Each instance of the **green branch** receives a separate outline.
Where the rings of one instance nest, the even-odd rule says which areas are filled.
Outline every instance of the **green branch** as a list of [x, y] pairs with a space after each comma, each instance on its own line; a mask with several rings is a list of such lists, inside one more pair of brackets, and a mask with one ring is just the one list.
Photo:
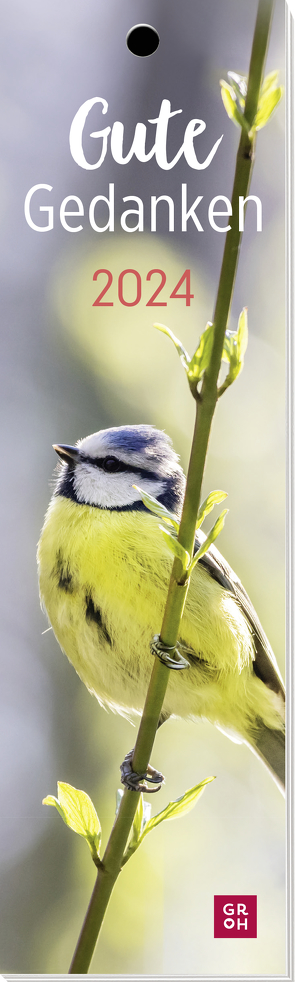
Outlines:
[[[178, 541], [192, 558], [194, 545], [196, 524], [210, 431], [214, 412], [219, 394], [218, 381], [226, 331], [238, 261], [241, 236], [239, 229], [239, 196], [247, 197], [254, 157], [255, 137], [255, 124], [273, 8], [273, 0], [259, 0], [250, 65], [248, 85], [241, 125], [241, 134], [237, 156], [232, 199], [232, 229], [227, 232], [214, 315], [214, 331], [212, 348], [209, 363], [204, 373], [200, 392], [196, 383], [192, 382], [191, 387], [196, 400], [196, 419], [187, 479], [187, 483]], [[87, 973], [99, 932], [113, 887], [122, 866], [124, 855], [141, 793], [125, 790], [117, 816], [103, 857], [98, 867], [96, 882], [80, 936], [70, 969], [70, 974]], [[147, 768], [169, 679], [169, 669], [156, 657], [133, 756], [133, 770], [143, 773]], [[176, 644], [189, 583], [180, 559], [175, 556], [161, 631], [161, 643], [172, 649]], [[235, 107], [231, 114], [237, 123], [241, 118], [241, 112]], [[233, 96], [228, 97], [234, 104], [235, 94], [232, 88]]]

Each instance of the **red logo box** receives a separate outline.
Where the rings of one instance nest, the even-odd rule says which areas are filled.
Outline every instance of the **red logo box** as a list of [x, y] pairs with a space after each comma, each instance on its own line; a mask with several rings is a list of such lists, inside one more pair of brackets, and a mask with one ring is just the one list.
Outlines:
[[257, 938], [257, 896], [253, 895], [216, 895], [214, 898], [214, 938], [223, 938], [227, 937], [242, 938]]

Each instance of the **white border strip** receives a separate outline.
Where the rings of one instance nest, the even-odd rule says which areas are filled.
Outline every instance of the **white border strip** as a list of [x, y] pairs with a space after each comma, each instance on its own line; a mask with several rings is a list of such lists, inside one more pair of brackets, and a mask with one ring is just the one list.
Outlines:
[[[219, 978], [223, 982], [237, 982], [241, 979], [244, 982], [295, 982], [294, 978], [287, 975], [255, 976], [257, 975], [245, 976], [207, 976], [183, 976], [179, 974], [175, 976], [169, 975], [150, 975], [92, 974], [75, 974], [71, 975], [71, 979], [81, 982], [110, 982], [136, 982], [136, 980], [143, 980], [143, 982], [179, 982], [183, 979], [187, 982], [218, 982]], [[54, 982], [69, 982], [69, 974], [56, 974], [52, 975], [46, 974], [34, 974], [18, 975], [8, 974], [4, 977], [4, 982], [19, 982], [23, 979], [27, 982], [42, 982], [46, 980], [54, 980]]]
[[295, 910], [294, 817], [295, 799], [294, 790], [295, 721], [294, 707], [294, 669], [293, 665], [295, 633], [294, 628], [295, 580], [294, 572], [295, 542], [294, 504], [295, 428], [294, 424], [295, 402], [294, 394], [295, 362], [294, 330], [295, 326], [295, 300], [294, 281], [295, 259], [295, 236], [294, 231], [295, 209], [295, 54], [295, 0], [287, 0], [286, 21], [286, 261], [286, 313], [287, 317], [286, 356], [287, 422], [287, 474], [286, 489], [287, 493], [286, 536], [287, 607], [286, 614], [286, 649], [287, 653], [286, 666], [287, 696], [287, 786], [288, 790], [287, 805], [287, 964], [288, 978], [295, 980], [294, 924]]
[[290, 13], [295, 21], [295, 0], [286, 0], [287, 4], [287, 5], [289, 8]]

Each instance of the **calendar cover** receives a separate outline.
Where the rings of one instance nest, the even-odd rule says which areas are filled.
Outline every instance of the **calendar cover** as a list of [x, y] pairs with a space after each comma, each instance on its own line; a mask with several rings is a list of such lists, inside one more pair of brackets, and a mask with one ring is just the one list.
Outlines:
[[[290, 47], [291, 15], [285, 0], [138, 0], [12, 1], [3, 8], [1, 45], [2, 148], [1, 153], [2, 404], [1, 769], [1, 866], [0, 969], [5, 979], [90, 973], [96, 977], [287, 977], [286, 934], [289, 912], [283, 774], [283, 699], [285, 671], [285, 448], [286, 306], [285, 107], [290, 97], [286, 75], [286, 19]], [[138, 794], [144, 779], [124, 764], [122, 785], [119, 765], [135, 744], [149, 679], [159, 662], [158, 677], [169, 679], [151, 757], [148, 790]], [[179, 525], [197, 406], [200, 448], [213, 403], [209, 391], [217, 348], [217, 322], [227, 330], [220, 347], [214, 417], [208, 422], [199, 512], [192, 481], [188, 506], [199, 527], [188, 545]], [[175, 604], [162, 622], [172, 566], [179, 574], [175, 590], [188, 590], [176, 647], [171, 635]], [[115, 859], [111, 833], [126, 800], [139, 805]], [[40, 607], [36, 553], [45, 513], [53, 496], [39, 550]], [[103, 901], [105, 870], [113, 887]]]

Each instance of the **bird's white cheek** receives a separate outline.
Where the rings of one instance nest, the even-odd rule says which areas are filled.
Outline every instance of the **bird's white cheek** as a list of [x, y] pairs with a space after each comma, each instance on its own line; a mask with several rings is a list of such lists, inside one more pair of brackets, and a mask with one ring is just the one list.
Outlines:
[[83, 465], [83, 467], [77, 467], [74, 476], [74, 485], [77, 497], [80, 502], [103, 508], [118, 508], [130, 505], [140, 500], [140, 494], [134, 490], [134, 483], [139, 486], [150, 495], [157, 497], [164, 491], [164, 482], [140, 478], [138, 474], [130, 472], [108, 474], [101, 470], [90, 465]]

